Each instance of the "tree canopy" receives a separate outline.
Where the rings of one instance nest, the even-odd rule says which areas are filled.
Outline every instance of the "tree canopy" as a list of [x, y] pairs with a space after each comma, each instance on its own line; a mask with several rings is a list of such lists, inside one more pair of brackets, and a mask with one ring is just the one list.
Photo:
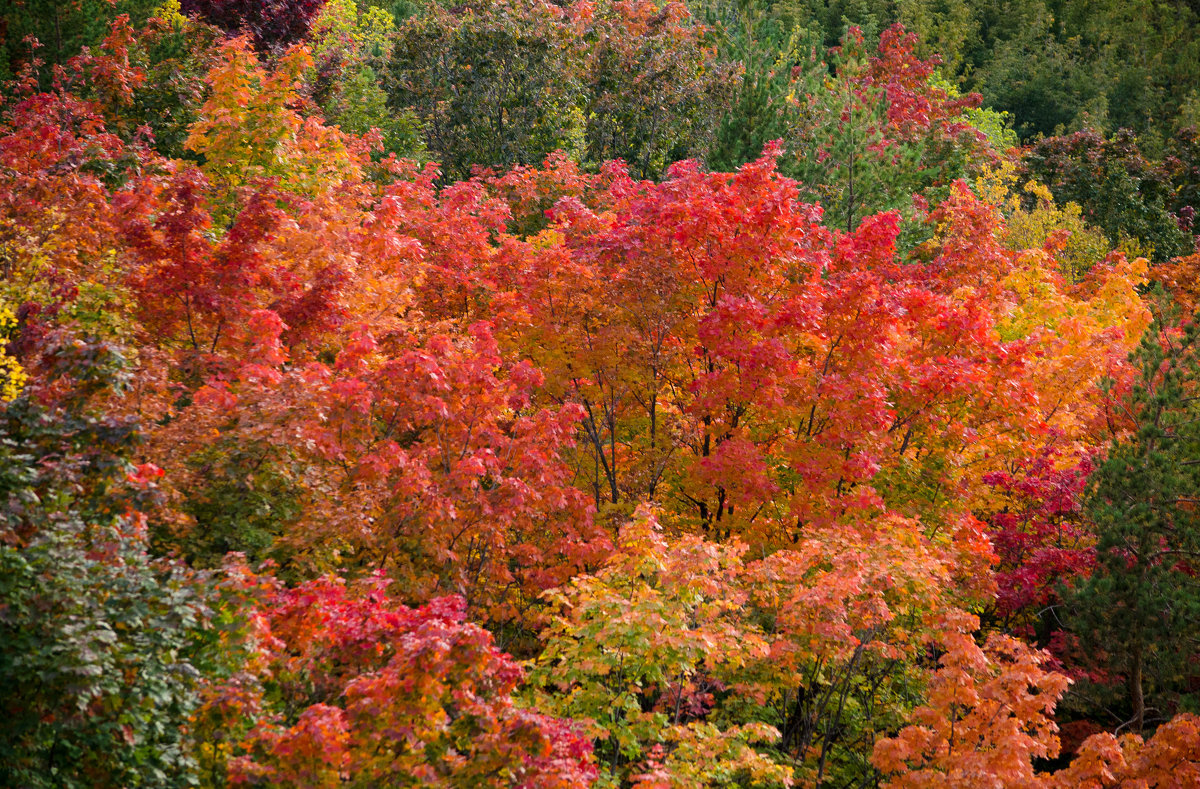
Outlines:
[[0, 15], [7, 80], [0, 95], [0, 599], [0, 784], [37, 787], [964, 787], [1189, 786], [1200, 779], [1197, 399], [1200, 279], [1194, 220], [1200, 186], [1185, 6], [1056, 2], [723, 2], [475, 0], [462, 4], [299, 0], [24, 4]]

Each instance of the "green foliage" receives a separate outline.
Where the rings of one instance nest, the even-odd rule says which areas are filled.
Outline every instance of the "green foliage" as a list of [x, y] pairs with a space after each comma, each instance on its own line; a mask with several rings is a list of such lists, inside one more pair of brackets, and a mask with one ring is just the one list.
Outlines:
[[1196, 6], [1183, 0], [1100, 0], [759, 0], [740, 2], [696, 0], [691, 4], [715, 24], [758, 13], [782, 21], [787, 29], [798, 26], [820, 32], [827, 46], [836, 45], [848, 27], [856, 24], [871, 35], [898, 21], [919, 37], [921, 57], [940, 56], [944, 78], [964, 88], [981, 92], [987, 106], [1013, 115], [1022, 140], [1094, 127], [1105, 133], [1125, 127], [1147, 136], [1155, 155], [1176, 129], [1194, 125], [1200, 85], [1200, 41], [1192, 34], [1199, 19]]
[[157, 4], [157, 0], [28, 0], [24, 2], [5, 3], [5, 11], [0, 12], [0, 83], [16, 76], [21, 66], [29, 62], [32, 54], [25, 40], [28, 35], [36, 38], [42, 46], [37, 56], [53, 64], [62, 64], [79, 53], [82, 47], [97, 45], [107, 32], [113, 20], [122, 14], [128, 14], [137, 26], [148, 18]]
[[352, 134], [363, 135], [376, 128], [382, 136], [382, 152], [408, 157], [419, 154], [423, 147], [419, 124], [410, 110], [389, 111], [387, 95], [380, 83], [380, 74], [385, 71], [390, 57], [395, 29], [393, 16], [382, 8], [370, 6], [360, 11], [352, 0], [333, 0], [327, 2], [313, 23], [312, 47], [315, 63], [314, 93], [326, 119]]
[[729, 171], [758, 157], [769, 142], [776, 139], [785, 139], [796, 122], [796, 103], [793, 96], [794, 65], [814, 60], [821, 47], [819, 34], [801, 29], [789, 28], [783, 20], [767, 14], [747, 12], [723, 23], [718, 29], [723, 37], [721, 44], [723, 54], [743, 65], [743, 75], [736, 87], [728, 111], [721, 120], [706, 159], [710, 167], [718, 171]]
[[736, 67], [713, 56], [706, 32], [697, 25], [682, 5], [643, 0], [639, 2], [598, 4], [593, 16], [583, 16], [585, 74], [586, 158], [596, 164], [612, 159], [623, 159], [637, 177], [656, 178], [674, 161], [702, 156], [711, 144], [715, 127], [729, 101], [737, 75]]
[[975, 53], [975, 71], [967, 82], [982, 93], [988, 105], [1013, 114], [1019, 134], [1024, 138], [1065, 128], [1075, 129], [1105, 121], [1107, 102], [1087, 61], [1079, 37], [1057, 35], [1060, 30], [1050, 9], [1039, 0], [1028, 2], [1009, 2], [991, 14], [983, 13], [980, 26], [989, 33]]
[[545, 647], [529, 677], [543, 691], [534, 697], [538, 707], [589, 723], [601, 769], [600, 786], [619, 787], [633, 778], [662, 781], [659, 786], [739, 786], [752, 779], [755, 785], [787, 785], [792, 771], [755, 752], [750, 743], [775, 741], [779, 732], [762, 723], [719, 727], [707, 719], [716, 692], [724, 688], [721, 677], [732, 683], [747, 663], [767, 649], [760, 631], [743, 619], [747, 597], [740, 580], [742, 545], [722, 546], [692, 537], [668, 544], [651, 512], [643, 509], [623, 528], [617, 554], [596, 574], [577, 577], [561, 590], [549, 594], [563, 610], [545, 635]]
[[960, 74], [968, 86], [980, 91], [989, 105], [1015, 114], [1022, 138], [1093, 128], [1106, 132], [1126, 127], [1161, 141], [1168, 137], [1197, 86], [1197, 42], [1192, 32], [1197, 21], [1195, 7], [1179, 0], [1165, 2], [1069, 0], [1060, 3], [1041, 0], [1009, 0], [998, 4], [971, 2], [977, 36], [969, 43]]
[[[912, 190], [907, 182], [916, 171], [916, 152], [911, 150], [898, 151], [894, 156], [886, 150], [887, 105], [882, 95], [860, 82], [868, 67], [868, 57], [860, 33], [846, 36], [839, 51], [831, 53], [831, 64], [812, 59], [794, 91], [799, 103], [798, 122], [791, 128], [794, 154], [780, 168], [815, 192], [814, 197], [821, 200], [830, 224], [847, 232], [853, 231], [861, 219], [870, 213], [906, 206]], [[826, 68], [832, 71], [836, 78], [831, 80]]]
[[851, 26], [835, 47], [826, 49], [823, 39], [829, 30], [811, 26], [813, 19], [786, 5], [716, 5], [704, 12], [717, 30], [721, 57], [740, 62], [745, 70], [708, 152], [707, 163], [715, 169], [730, 170], [756, 158], [770, 140], [782, 139], [786, 153], [779, 161], [780, 171], [799, 181], [805, 199], [821, 202], [831, 226], [852, 231], [863, 217], [883, 210], [897, 210], [914, 217], [914, 194], [931, 203], [941, 202], [952, 180], [969, 176], [1016, 142], [1004, 114], [980, 108], [978, 95], [965, 95], [937, 73], [938, 56], [922, 57], [918, 39], [896, 25], [877, 36]]
[[1157, 144], [1170, 135], [1174, 121], [1200, 82], [1200, 43], [1194, 33], [1200, 18], [1200, 9], [1185, 0], [1154, 2], [1150, 0], [1076, 0], [1065, 4], [1058, 12], [1064, 31], [1081, 37], [1088, 53], [1087, 65], [1106, 97], [1111, 129], [1130, 128], [1148, 138], [1158, 138], [1152, 147], [1157, 155]]
[[658, 177], [673, 161], [705, 154], [732, 87], [733, 67], [716, 61], [703, 32], [682, 5], [639, 2], [576, 3], [563, 7], [547, 2], [520, 4], [499, 0], [479, 0], [450, 9], [434, 3], [399, 27], [388, 72], [388, 95], [394, 111], [412, 110], [423, 129], [433, 159], [439, 162], [447, 181], [468, 177], [473, 166], [505, 168], [539, 164], [557, 149], [596, 166], [609, 159], [624, 159], [638, 177]]
[[578, 64], [571, 61], [574, 44], [570, 28], [562, 22], [560, 9], [542, 2], [511, 6], [502, 0], [482, 0], [451, 11], [434, 4], [421, 16], [412, 18], [398, 30], [389, 69], [388, 88], [392, 109], [400, 113], [410, 108], [422, 126], [430, 152], [449, 181], [469, 176], [473, 165], [506, 167], [540, 163], [549, 153], [560, 148], [576, 150], [582, 120], [577, 110], [580, 89]]
[[1128, 440], [1116, 443], [1092, 476], [1084, 509], [1095, 528], [1097, 565], [1091, 576], [1074, 590], [1069, 599], [1073, 627], [1100, 665], [1126, 679], [1133, 731], [1141, 732], [1152, 707], [1160, 715], [1166, 709], [1158, 704], [1180, 688], [1200, 639], [1200, 585], [1196, 580], [1193, 563], [1200, 554], [1200, 515], [1196, 508], [1196, 493], [1200, 488], [1200, 408], [1197, 404], [1197, 387], [1200, 382], [1200, 325], [1193, 320], [1176, 329], [1159, 313], [1132, 358], [1140, 373], [1131, 392], [1118, 403], [1118, 413], [1132, 420], [1135, 429]]
[[414, 158], [422, 154], [424, 147], [419, 124], [412, 112], [408, 110], [391, 111], [387, 105], [387, 95], [380, 86], [376, 71], [368, 64], [346, 70], [335, 95], [330, 97], [325, 105], [325, 114], [330, 122], [353, 134], [364, 135], [375, 129], [381, 133], [381, 149], [384, 154], [393, 153], [402, 157]]
[[837, 46], [850, 27], [857, 26], [869, 35], [875, 35], [897, 19], [894, 0], [784, 0], [765, 3], [770, 10], [792, 25], [814, 28], [823, 32], [825, 46]]
[[280, 539], [286, 528], [298, 516], [300, 507], [295, 486], [287, 471], [286, 465], [277, 460], [270, 448], [218, 442], [188, 460], [196, 478], [203, 481], [201, 487], [189, 490], [181, 509], [195, 520], [197, 526], [187, 532], [181, 543], [164, 534], [166, 545], [180, 548], [193, 566], [213, 568], [220, 566], [227, 553], [237, 552], [256, 562], [270, 558], [281, 564], [287, 561], [287, 552]]
[[977, 108], [978, 96], [961, 96], [956, 89], [936, 78], [936, 60], [922, 60], [916, 55], [914, 37], [896, 25], [880, 35], [877, 46], [868, 48], [866, 36], [856, 28], [848, 32], [840, 45], [822, 59], [811, 49], [806, 63], [795, 68], [789, 99], [795, 106], [786, 141], [793, 154], [781, 160], [781, 170], [800, 181], [812, 197], [821, 201], [830, 225], [851, 232], [869, 214], [893, 209], [914, 217], [915, 197], [935, 205], [948, 195], [950, 182], [970, 174], [994, 158], [989, 137], [970, 124], [976, 116], [995, 128], [1001, 125], [997, 118], [981, 114]]
[[1175, 195], [1183, 191], [1183, 184], [1172, 185], [1169, 172], [1143, 155], [1136, 137], [1128, 130], [1122, 130], [1106, 141], [1098, 132], [1090, 131], [1040, 140], [1030, 148], [1023, 161], [1024, 174], [1048, 186], [1059, 204], [1074, 202], [1080, 205], [1088, 222], [1103, 231], [1112, 245], [1128, 247], [1131, 240], [1137, 243], [1131, 250], [1159, 262], [1192, 252], [1193, 240], [1181, 228], [1169, 209], [1176, 201]]
[[919, 53], [924, 57], [939, 56], [945, 74], [957, 74], [962, 67], [968, 46], [976, 40], [980, 31], [979, 8], [973, 0], [896, 0], [896, 20], [918, 36], [920, 43]]
[[142, 513], [156, 468], [132, 468], [128, 460], [137, 438], [135, 422], [98, 415], [91, 400], [119, 382], [120, 354], [110, 346], [72, 341], [50, 353], [57, 368], [78, 382], [68, 396], [48, 407], [25, 395], [7, 406], [0, 418], [0, 675], [0, 708], [5, 720], [5, 736], [0, 739], [0, 784], [27, 787], [165, 787], [190, 785], [193, 762], [184, 745], [187, 717], [198, 704], [198, 673], [190, 662], [207, 610], [202, 589], [186, 569], [153, 560], [147, 553]]
[[187, 156], [184, 145], [190, 125], [195, 122], [206, 91], [204, 76], [213, 64], [214, 47], [219, 39], [220, 31], [180, 14], [178, 0], [166, 0], [154, 13], [139, 33], [130, 53], [130, 60], [143, 70], [146, 76], [145, 82], [134, 92], [131, 106], [120, 110], [118, 116], [122, 129], [133, 135], [143, 124], [151, 130], [156, 150], [165, 156], [180, 158]]

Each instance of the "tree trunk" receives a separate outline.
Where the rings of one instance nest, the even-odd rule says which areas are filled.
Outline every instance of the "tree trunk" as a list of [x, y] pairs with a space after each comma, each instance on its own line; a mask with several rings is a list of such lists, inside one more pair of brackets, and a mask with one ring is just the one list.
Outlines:
[[1131, 721], [1131, 726], [1137, 734], [1142, 735], [1145, 719], [1145, 703], [1143, 689], [1143, 650], [1140, 645], [1134, 649], [1133, 661], [1128, 680], [1133, 712], [1133, 717]]

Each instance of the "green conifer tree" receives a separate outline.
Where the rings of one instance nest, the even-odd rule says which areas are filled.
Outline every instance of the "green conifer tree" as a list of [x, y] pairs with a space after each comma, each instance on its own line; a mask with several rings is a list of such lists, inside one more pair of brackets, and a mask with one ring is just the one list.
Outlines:
[[1135, 432], [1123, 443], [1114, 443], [1108, 457], [1095, 470], [1084, 507], [1096, 530], [1096, 566], [1091, 576], [1068, 596], [1077, 634], [1104, 667], [1125, 677], [1131, 714], [1127, 726], [1137, 733], [1166, 709], [1155, 709], [1150, 702], [1165, 698], [1179, 682], [1200, 641], [1200, 437], [1200, 325], [1195, 317], [1175, 327], [1164, 314], [1158, 314], [1132, 359], [1141, 374], [1121, 406], [1135, 422]]

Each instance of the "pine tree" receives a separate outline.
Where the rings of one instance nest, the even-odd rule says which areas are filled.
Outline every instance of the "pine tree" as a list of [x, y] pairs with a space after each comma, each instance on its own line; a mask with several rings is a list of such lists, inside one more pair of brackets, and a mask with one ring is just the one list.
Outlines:
[[1096, 530], [1096, 570], [1070, 596], [1076, 631], [1105, 667], [1125, 677], [1132, 716], [1125, 726], [1141, 733], [1151, 712], [1166, 713], [1148, 706], [1147, 698], [1164, 697], [1200, 644], [1200, 581], [1195, 574], [1200, 553], [1200, 394], [1200, 325], [1195, 317], [1174, 327], [1159, 313], [1131, 359], [1140, 372], [1123, 406], [1136, 428], [1127, 440], [1113, 445], [1106, 460], [1099, 465], [1090, 483], [1085, 510]]

